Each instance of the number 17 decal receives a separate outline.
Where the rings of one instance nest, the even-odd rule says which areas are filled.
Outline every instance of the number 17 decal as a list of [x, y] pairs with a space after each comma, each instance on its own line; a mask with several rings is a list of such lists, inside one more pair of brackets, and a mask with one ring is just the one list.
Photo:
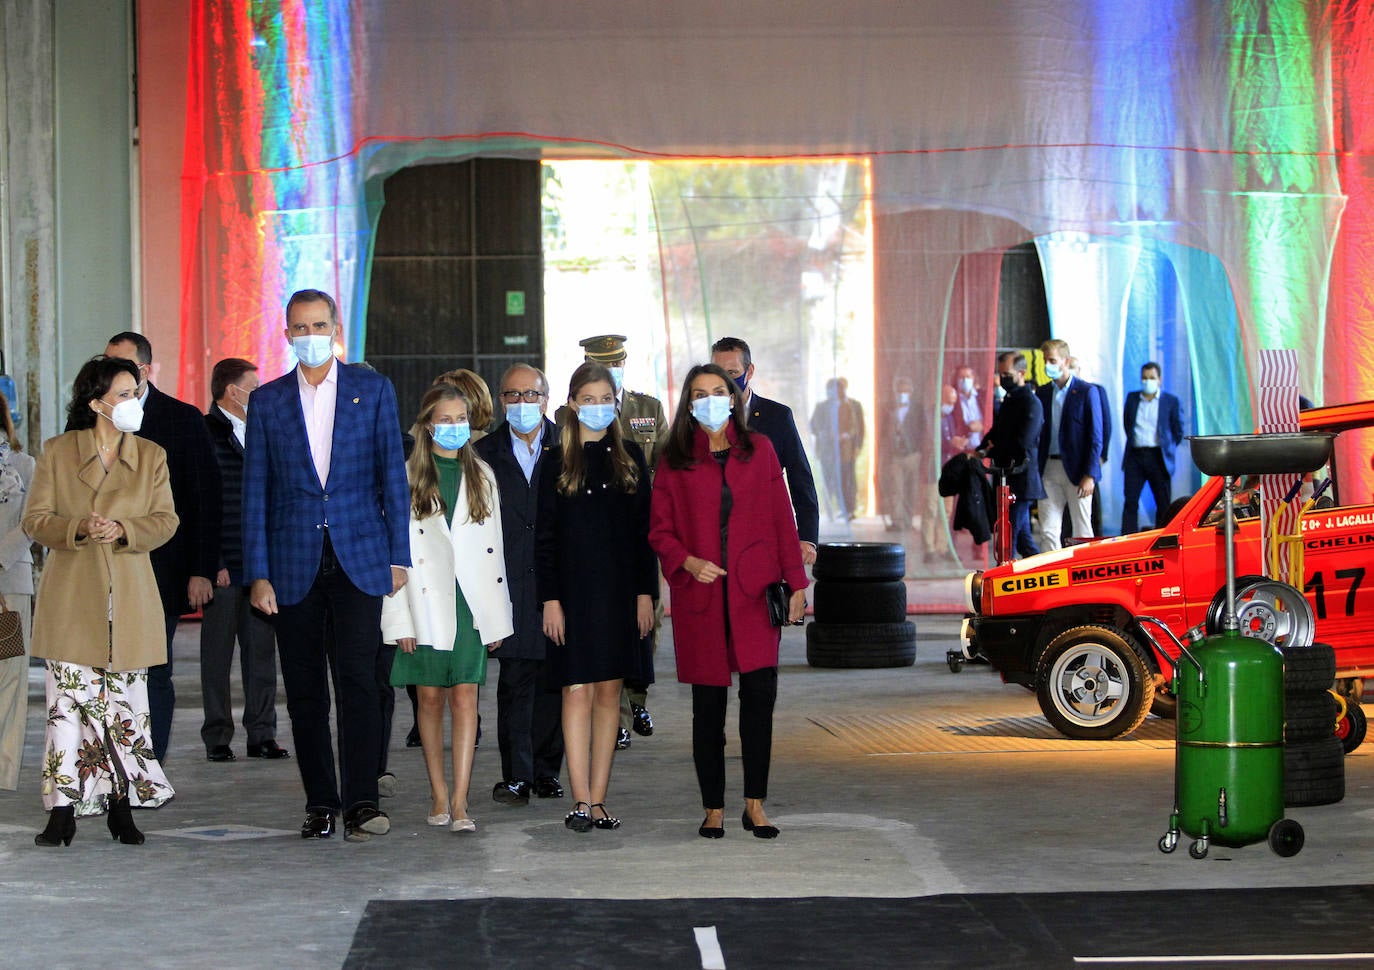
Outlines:
[[[1336, 580], [1349, 580], [1350, 584], [1345, 599], [1344, 615], [1349, 617], [1354, 615], [1356, 593], [1364, 578], [1366, 571], [1364, 566], [1346, 569], [1336, 570], [1334, 576]], [[1326, 590], [1323, 572], [1317, 571], [1304, 587], [1304, 592], [1314, 592], [1316, 618], [1320, 620], [1325, 619], [1327, 615], [1325, 596]]]

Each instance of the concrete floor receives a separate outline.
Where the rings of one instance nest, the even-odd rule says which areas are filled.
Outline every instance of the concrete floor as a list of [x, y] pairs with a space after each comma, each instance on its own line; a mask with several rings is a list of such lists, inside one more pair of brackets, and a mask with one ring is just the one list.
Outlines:
[[[739, 829], [739, 760], [731, 757], [726, 839], [708, 842], [695, 834], [702, 815], [690, 758], [690, 691], [673, 679], [671, 648], [661, 651], [651, 705], [658, 731], [617, 757], [609, 803], [625, 822], [620, 831], [573, 834], [561, 825], [567, 799], [508, 809], [489, 801], [498, 774], [494, 686], [483, 691], [482, 710], [488, 734], [476, 754], [471, 807], [480, 831], [460, 836], [424, 825], [429, 802], [419, 749], [402, 747], [411, 719], [402, 693], [391, 760], [403, 788], [385, 803], [393, 832], [366, 844], [304, 842], [297, 835], [304, 801], [294, 761], [208, 764], [199, 740], [198, 625], [184, 623], [177, 636], [178, 709], [167, 770], [178, 796], [163, 808], [134, 815], [149, 839], [141, 848], [111, 842], [102, 819], [83, 820], [69, 849], [38, 849], [31, 841], [44, 819], [37, 790], [43, 716], [41, 671], [32, 668], [28, 743], [20, 789], [0, 794], [0, 961], [6, 967], [75, 967], [97, 963], [156, 967], [339, 967], [367, 901], [471, 897], [911, 896], [987, 892], [1315, 886], [1363, 882], [1374, 851], [1374, 746], [1347, 759], [1347, 798], [1339, 805], [1290, 811], [1306, 827], [1307, 846], [1296, 858], [1281, 860], [1262, 845], [1230, 850], [1215, 847], [1203, 862], [1157, 851], [1172, 801], [1171, 728], [1151, 718], [1134, 740], [1088, 745], [1054, 738], [1030, 695], [979, 666], [952, 675], [943, 660], [957, 637], [957, 616], [918, 616], [919, 658], [911, 668], [845, 671], [809, 668], [803, 630], [789, 629], [784, 639], [769, 810], [783, 834], [774, 842], [757, 841]], [[281, 741], [292, 745], [282, 702]]]

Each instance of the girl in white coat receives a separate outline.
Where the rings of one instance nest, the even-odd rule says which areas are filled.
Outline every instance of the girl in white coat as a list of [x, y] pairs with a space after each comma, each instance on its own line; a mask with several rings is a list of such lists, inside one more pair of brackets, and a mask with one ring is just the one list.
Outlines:
[[[458, 832], [476, 831], [467, 804], [477, 725], [478, 686], [485, 682], [487, 654], [512, 633], [512, 613], [506, 583], [499, 499], [494, 474], [469, 445], [468, 402], [455, 387], [438, 384], [425, 393], [412, 432], [416, 443], [407, 464], [411, 495], [409, 533], [412, 565], [404, 588], [384, 601], [382, 615], [383, 640], [399, 645], [391, 675], [392, 686], [417, 685], [418, 726], [433, 797], [428, 823]], [[452, 790], [445, 782], [443, 712], [446, 706], [452, 715]]]

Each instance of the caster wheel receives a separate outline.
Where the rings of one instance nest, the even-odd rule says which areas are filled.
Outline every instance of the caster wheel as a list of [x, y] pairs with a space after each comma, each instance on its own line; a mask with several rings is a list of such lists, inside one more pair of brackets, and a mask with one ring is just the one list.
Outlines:
[[957, 673], [961, 672], [964, 661], [963, 655], [958, 651], [947, 651], [947, 665], [952, 673]]
[[1208, 851], [1208, 846], [1206, 840], [1200, 839], [1191, 844], [1189, 848], [1189, 854], [1191, 858], [1198, 860], [1204, 859], [1207, 855]]
[[1160, 838], [1158, 844], [1160, 851], [1166, 854], [1172, 853], [1177, 847], [1179, 840], [1179, 834], [1175, 831], [1170, 831]]
[[1283, 858], [1293, 857], [1301, 851], [1305, 841], [1304, 831], [1298, 821], [1287, 819], [1280, 819], [1270, 828], [1267, 839], [1270, 848], [1277, 855]]

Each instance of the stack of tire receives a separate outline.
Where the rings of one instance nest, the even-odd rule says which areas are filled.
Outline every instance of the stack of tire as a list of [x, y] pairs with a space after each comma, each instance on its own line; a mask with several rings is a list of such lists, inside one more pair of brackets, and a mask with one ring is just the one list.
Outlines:
[[813, 571], [812, 599], [814, 607], [814, 621], [806, 627], [808, 664], [816, 668], [874, 668], [911, 666], [915, 658], [915, 625], [906, 619], [905, 548], [897, 542], [820, 543]]
[[[1328, 644], [1314, 643], [1284, 647], [1285, 728], [1284, 747], [1284, 800], [1286, 806], [1306, 806], [1330, 804], [1341, 801], [1345, 793], [1344, 759], [1347, 743], [1335, 733], [1341, 703], [1332, 691], [1336, 669], [1334, 649]], [[1361, 735], [1365, 723], [1363, 713], [1356, 703], [1349, 710], [1356, 713]], [[1348, 713], [1346, 719], [1352, 721], [1356, 718]], [[1362, 737], [1349, 746], [1352, 750]]]

